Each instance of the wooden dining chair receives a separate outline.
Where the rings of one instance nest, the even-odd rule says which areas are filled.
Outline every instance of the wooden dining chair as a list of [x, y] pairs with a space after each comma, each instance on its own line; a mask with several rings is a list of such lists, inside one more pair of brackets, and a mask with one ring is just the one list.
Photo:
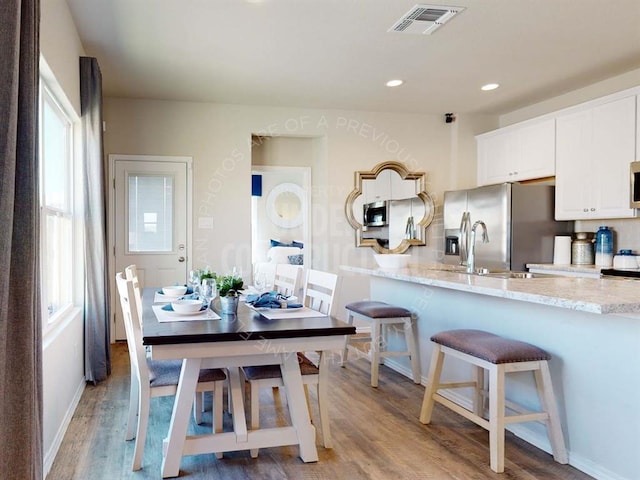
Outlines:
[[[135, 443], [132, 470], [141, 469], [150, 407], [150, 398], [175, 395], [182, 366], [182, 360], [152, 360], [147, 355], [143, 344], [141, 322], [132, 280], [127, 280], [121, 271], [115, 276], [124, 320], [131, 367], [130, 403], [127, 420], [126, 441], [135, 438]], [[222, 432], [222, 397], [226, 375], [222, 369], [201, 369], [196, 391], [199, 393], [209, 391], [213, 392], [213, 428], [215, 432]]]
[[[327, 354], [321, 351], [317, 365], [302, 352], [297, 353], [310, 418], [312, 413], [308, 390], [308, 385], [316, 385], [323, 445], [326, 448], [332, 448], [328, 410], [327, 385]], [[314, 270], [308, 270], [304, 288], [304, 300], [303, 304], [307, 307], [328, 315], [331, 314], [338, 278], [336, 274]], [[254, 430], [259, 428], [259, 394], [261, 388], [278, 388], [284, 386], [279, 365], [264, 365], [260, 366], [242, 367], [245, 379], [249, 382], [250, 426]], [[253, 449], [250, 454], [254, 459], [258, 454], [258, 449]]]

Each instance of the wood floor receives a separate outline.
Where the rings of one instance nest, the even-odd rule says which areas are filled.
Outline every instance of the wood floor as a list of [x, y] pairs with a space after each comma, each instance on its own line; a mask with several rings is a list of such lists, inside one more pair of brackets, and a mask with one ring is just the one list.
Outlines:
[[[372, 389], [369, 384], [369, 364], [362, 358], [341, 369], [336, 363], [330, 365], [332, 432], [335, 447], [331, 451], [318, 446], [319, 462], [305, 465], [298, 457], [297, 446], [262, 449], [257, 459], [251, 459], [248, 451], [227, 453], [219, 461], [213, 454], [183, 457], [180, 477], [196, 480], [217, 478], [230, 479], [355, 480], [359, 479], [508, 480], [583, 480], [592, 478], [569, 466], [555, 463], [550, 455], [509, 434], [506, 443], [505, 474], [495, 474], [489, 469], [488, 433], [472, 423], [436, 404], [431, 425], [422, 425], [418, 420], [424, 387], [414, 384], [407, 378], [383, 366], [380, 370], [379, 389]], [[152, 409], [142, 471], [130, 471], [134, 442], [124, 441], [129, 379], [129, 368], [126, 344], [115, 344], [113, 348], [113, 372], [108, 380], [96, 386], [87, 386], [48, 476], [49, 480], [93, 479], [160, 479], [162, 438], [166, 435], [173, 397], [152, 399]], [[261, 394], [261, 426], [287, 423], [286, 397], [279, 394], [275, 400], [270, 389]], [[191, 432], [206, 431], [210, 425], [193, 426]], [[229, 416], [225, 412], [225, 429], [231, 425]], [[205, 414], [205, 422], [210, 422], [210, 407]], [[315, 392], [311, 392], [315, 410]]]

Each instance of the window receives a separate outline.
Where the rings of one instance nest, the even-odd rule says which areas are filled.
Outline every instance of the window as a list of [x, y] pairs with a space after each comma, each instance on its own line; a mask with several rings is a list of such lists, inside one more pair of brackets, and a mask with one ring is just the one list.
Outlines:
[[40, 96], [40, 127], [39, 131], [41, 232], [40, 230], [42, 281], [41, 285], [43, 306], [47, 311], [49, 323], [73, 305], [74, 240], [73, 229], [74, 219], [72, 141], [72, 123], [52, 94], [45, 81], [41, 81]]

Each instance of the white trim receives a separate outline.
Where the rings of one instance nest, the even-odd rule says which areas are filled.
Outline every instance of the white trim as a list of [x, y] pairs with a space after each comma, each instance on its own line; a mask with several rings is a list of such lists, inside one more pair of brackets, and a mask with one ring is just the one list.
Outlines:
[[115, 223], [114, 219], [115, 211], [115, 190], [114, 186], [115, 176], [115, 165], [117, 161], [156, 162], [163, 162], [184, 163], [186, 167], [186, 180], [187, 184], [186, 201], [187, 214], [186, 225], [187, 273], [192, 267], [192, 255], [193, 221], [192, 217], [193, 199], [193, 157], [189, 156], [132, 155], [124, 154], [109, 154], [108, 159], [108, 242], [107, 250], [109, 285], [111, 305], [111, 317], [109, 321], [111, 329], [111, 342], [115, 343], [115, 309], [120, 307], [116, 303], [117, 292], [115, 281], [115, 234]]
[[43, 472], [45, 477], [48, 475], [61, 445], [69, 425], [78, 406], [85, 388], [86, 382], [83, 376], [77, 387], [76, 391], [71, 402], [68, 406], [63, 420], [48, 451], [45, 452], [43, 464]]

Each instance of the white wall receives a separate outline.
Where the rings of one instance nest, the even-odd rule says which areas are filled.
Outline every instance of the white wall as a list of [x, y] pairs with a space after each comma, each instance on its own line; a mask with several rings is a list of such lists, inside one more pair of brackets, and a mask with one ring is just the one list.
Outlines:
[[[48, 472], [85, 385], [83, 361], [83, 332], [82, 315], [79, 309], [72, 316], [46, 332], [43, 339], [43, 392], [44, 414], [43, 438], [44, 442], [44, 472]], [[54, 76], [61, 88], [55, 94], [65, 96], [65, 106], [74, 111], [77, 117], [80, 113], [79, 70], [79, 59], [84, 53], [65, 0], [43, 0], [41, 4], [41, 28], [40, 33], [41, 53], [45, 60], [50, 74]]]
[[[248, 106], [106, 98], [104, 103], [106, 123], [105, 154], [190, 155], [194, 160], [194, 250], [192, 254], [194, 268], [209, 265], [215, 270], [227, 271], [236, 264], [249, 273], [251, 256], [250, 194], [251, 168], [251, 134], [312, 137], [314, 144], [314, 163], [312, 167], [312, 232], [314, 253], [311, 267], [337, 272], [339, 264], [365, 262], [371, 258], [373, 250], [355, 247], [354, 232], [345, 219], [344, 202], [354, 185], [354, 170], [369, 170], [378, 163], [390, 160], [402, 160], [413, 170], [427, 171], [429, 188], [437, 205], [441, 207], [443, 191], [465, 184], [469, 186], [475, 183], [475, 135], [496, 119], [461, 118], [454, 124], [445, 124], [443, 116]], [[434, 260], [442, 249], [441, 221], [428, 230], [428, 247], [412, 247], [410, 253], [420, 259]], [[212, 217], [214, 230], [197, 230], [198, 220], [201, 216]]]

